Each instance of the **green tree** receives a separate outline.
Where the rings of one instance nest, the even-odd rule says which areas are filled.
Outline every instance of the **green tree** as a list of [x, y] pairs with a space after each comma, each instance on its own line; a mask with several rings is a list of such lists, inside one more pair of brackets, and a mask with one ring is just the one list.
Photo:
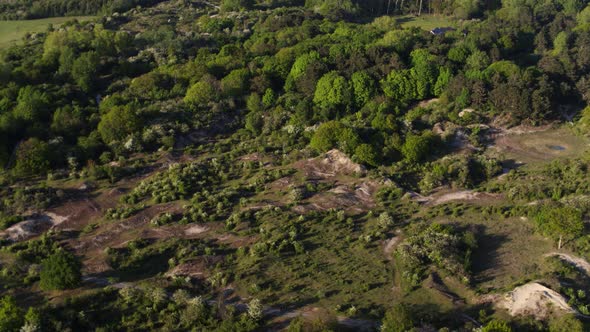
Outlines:
[[230, 11], [239, 11], [243, 9], [247, 9], [251, 7], [252, 5], [252, 0], [222, 0], [221, 3], [221, 10], [225, 12]]
[[244, 94], [248, 88], [248, 82], [250, 74], [248, 69], [237, 69], [232, 71], [225, 77], [221, 81], [221, 86], [223, 94], [228, 97], [236, 97], [240, 96]]
[[50, 169], [50, 149], [48, 144], [36, 138], [31, 138], [19, 144], [16, 153], [16, 161], [14, 169], [16, 175], [23, 176], [44, 174]]
[[18, 307], [13, 297], [9, 296], [5, 296], [0, 299], [0, 331], [10, 332], [19, 330], [23, 323], [23, 314], [22, 309]]
[[396, 304], [392, 309], [387, 312], [382, 322], [381, 332], [405, 332], [409, 331], [413, 329], [415, 325], [410, 312], [408, 308], [404, 305], [400, 304]]
[[74, 62], [72, 66], [72, 77], [84, 92], [89, 92], [95, 88], [97, 77], [99, 63], [100, 59], [96, 52], [87, 52], [81, 54]]
[[365, 104], [371, 100], [375, 93], [375, 80], [365, 71], [359, 71], [361, 72], [356, 72], [351, 76], [352, 88], [354, 96], [354, 100], [356, 107], [360, 108], [364, 106]]
[[567, 314], [568, 315], [563, 315], [550, 321], [549, 326], [549, 332], [584, 332], [584, 324], [573, 315]]
[[256, 93], [252, 93], [247, 99], [247, 108], [252, 112], [258, 112], [262, 111], [262, 106], [263, 108], [261, 96]]
[[41, 262], [40, 287], [44, 290], [58, 290], [75, 288], [81, 283], [81, 265], [77, 258], [72, 254], [66, 251], [60, 249]]
[[263, 126], [264, 126], [264, 120], [261, 112], [251, 112], [246, 115], [245, 122], [245, 128], [251, 132], [255, 135], [257, 135], [261, 134]]
[[98, 125], [98, 130], [104, 142], [110, 144], [116, 141], [121, 141], [131, 134], [137, 131], [141, 128], [141, 119], [136, 114], [130, 104], [125, 106], [116, 106], [101, 117], [101, 120]]
[[322, 108], [331, 109], [339, 107], [346, 107], [350, 104], [351, 98], [351, 92], [347, 80], [336, 72], [332, 71], [320, 78], [317, 84], [313, 100], [315, 104]]
[[359, 137], [353, 129], [348, 127], [337, 121], [330, 121], [320, 125], [314, 134], [311, 140], [310, 145], [312, 148], [320, 152], [324, 152], [337, 147], [347, 154], [352, 155], [359, 143]]
[[434, 86], [434, 91], [433, 91], [435, 96], [441, 96], [445, 89], [449, 83], [452, 77], [452, 72], [450, 68], [445, 67], [441, 67], [439, 71], [439, 73], [438, 77]]
[[409, 161], [414, 163], [423, 161], [433, 152], [436, 141], [437, 136], [431, 132], [426, 131], [420, 135], [410, 134], [407, 136], [405, 141], [402, 147], [402, 152], [405, 158]]
[[49, 108], [50, 101], [48, 95], [31, 86], [25, 86], [18, 91], [17, 104], [13, 111], [15, 118], [33, 122], [42, 120], [50, 115]]
[[218, 91], [212, 78], [203, 78], [188, 89], [184, 99], [184, 102], [192, 106], [206, 106], [210, 102], [218, 100]]
[[273, 106], [276, 101], [276, 95], [273, 89], [267, 88], [262, 98], [262, 102], [264, 107], [268, 108], [272, 106]]
[[535, 220], [537, 228], [545, 235], [554, 238], [558, 243], [558, 249], [561, 249], [564, 240], [566, 241], [574, 239], [582, 234], [585, 228], [581, 212], [577, 209], [567, 206], [544, 206], [535, 214]]
[[381, 82], [382, 88], [386, 96], [393, 99], [394, 101], [406, 104], [417, 99], [418, 98], [416, 80], [412, 76], [409, 70], [394, 70], [383, 80]]
[[411, 52], [411, 58], [413, 67], [411, 73], [416, 83], [417, 91], [416, 89], [417, 99], [423, 99], [429, 96], [433, 93], [433, 89], [438, 76], [438, 70], [435, 64], [435, 57], [425, 49], [417, 49]]
[[378, 166], [378, 156], [377, 152], [373, 146], [369, 144], [360, 144], [355, 150], [354, 156], [356, 161], [360, 162], [359, 163], [371, 166]]
[[512, 330], [511, 328], [506, 322], [497, 320], [492, 320], [492, 321], [488, 323], [483, 327], [481, 328], [481, 332], [511, 332]]

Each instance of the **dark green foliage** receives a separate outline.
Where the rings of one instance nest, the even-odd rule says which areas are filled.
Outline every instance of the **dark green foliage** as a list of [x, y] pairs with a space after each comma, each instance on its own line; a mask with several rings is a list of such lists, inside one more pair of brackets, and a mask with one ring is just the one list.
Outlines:
[[413, 329], [415, 325], [408, 307], [402, 304], [396, 304], [393, 308], [386, 313], [385, 317], [382, 322], [381, 331], [386, 332], [405, 332]]
[[411, 134], [407, 136], [402, 148], [402, 152], [405, 158], [410, 162], [415, 163], [423, 161], [427, 158], [431, 156], [434, 152], [436, 148], [438, 137], [430, 132], [425, 132], [419, 135]]
[[57, 251], [41, 262], [40, 283], [40, 287], [44, 290], [57, 290], [75, 288], [81, 283], [81, 265], [77, 258], [72, 254], [64, 250], [57, 250]]
[[98, 130], [104, 142], [111, 145], [113, 142], [125, 143], [121, 141], [141, 127], [141, 120], [131, 105], [125, 106], [116, 106], [101, 117], [101, 121], [98, 125]]
[[538, 230], [545, 235], [551, 237], [557, 242], [559, 247], [561, 247], [564, 241], [570, 241], [581, 235], [585, 228], [581, 211], [568, 206], [562, 206], [546, 205], [539, 208], [534, 217]]
[[50, 162], [51, 152], [48, 144], [36, 138], [31, 138], [26, 141], [19, 144], [16, 154], [16, 161], [14, 169], [15, 173], [20, 176], [37, 175], [41, 175], [47, 172], [50, 168]]

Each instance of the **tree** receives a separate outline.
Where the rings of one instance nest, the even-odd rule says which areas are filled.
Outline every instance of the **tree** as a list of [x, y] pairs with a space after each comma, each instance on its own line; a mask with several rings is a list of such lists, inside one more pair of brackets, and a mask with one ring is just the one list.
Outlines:
[[430, 132], [425, 132], [420, 135], [410, 134], [407, 136], [405, 141], [402, 147], [402, 152], [405, 158], [409, 161], [414, 163], [423, 161], [429, 154], [433, 152], [433, 147], [436, 142], [436, 135]]
[[361, 71], [359, 72], [355, 72], [351, 77], [353, 96], [354, 94], [354, 102], [356, 107], [360, 108], [364, 106], [374, 96], [375, 92], [375, 82], [373, 78], [365, 71]]
[[124, 106], [115, 106], [107, 113], [102, 116], [98, 126], [98, 130], [104, 142], [110, 144], [116, 141], [121, 141], [128, 136], [141, 128], [141, 119], [136, 114], [130, 105]]
[[252, 5], [252, 1], [250, 0], [222, 0], [221, 3], [221, 10], [225, 12], [230, 11], [239, 11], [243, 9], [247, 9], [251, 7]]
[[58, 290], [75, 288], [81, 283], [81, 265], [77, 258], [72, 254], [66, 251], [60, 249], [41, 262], [40, 287], [44, 290]]
[[50, 169], [50, 150], [48, 144], [36, 138], [31, 138], [19, 144], [16, 153], [16, 162], [14, 170], [16, 175], [23, 176], [44, 174]]
[[359, 163], [368, 165], [373, 166], [378, 166], [378, 155], [375, 149], [372, 145], [368, 144], [360, 144], [355, 150], [354, 157]]
[[413, 329], [415, 324], [412, 318], [411, 314], [409, 310], [406, 305], [400, 304], [396, 304], [391, 310], [387, 312], [382, 322], [381, 332], [405, 332]]
[[583, 323], [574, 316], [575, 315], [567, 314], [554, 319], [550, 321], [549, 326], [549, 332], [580, 332], [584, 331], [584, 327]]
[[340, 148], [344, 152], [350, 155], [354, 152], [359, 143], [359, 137], [353, 129], [348, 127], [337, 121], [330, 121], [320, 125], [314, 134], [311, 140], [310, 146], [314, 149], [320, 152], [324, 152], [336, 147]]
[[351, 93], [349, 85], [345, 78], [341, 76], [336, 72], [332, 71], [320, 78], [317, 84], [313, 100], [315, 104], [322, 108], [331, 109], [339, 107], [345, 108], [350, 104], [351, 98]]
[[411, 52], [411, 58], [413, 66], [411, 74], [415, 81], [417, 89], [416, 92], [416, 98], [420, 100], [425, 98], [431, 95], [438, 75], [438, 70], [434, 62], [436, 58], [425, 49], [417, 49]]
[[246, 91], [248, 87], [247, 85], [250, 74], [248, 69], [237, 69], [232, 71], [225, 77], [221, 81], [221, 86], [223, 94], [228, 97], [237, 97], [243, 95]]
[[406, 104], [417, 99], [418, 98], [416, 80], [412, 76], [409, 70], [394, 70], [383, 80], [381, 82], [382, 88], [386, 96], [393, 99], [394, 101]]
[[16, 331], [20, 328], [23, 323], [23, 315], [22, 308], [18, 307], [13, 297], [9, 296], [5, 296], [0, 299], [0, 331], [4, 331], [9, 332]]
[[87, 52], [80, 55], [74, 62], [72, 66], [72, 77], [82, 90], [86, 92], [93, 90], [96, 84], [98, 69], [100, 59], [96, 52]]
[[251, 112], [246, 115], [245, 124], [245, 128], [255, 135], [260, 135], [261, 132], [264, 125], [264, 120], [261, 112]]
[[492, 320], [492, 321], [488, 323], [483, 327], [481, 328], [481, 332], [511, 332], [512, 330], [508, 324], [506, 322], [497, 320]]
[[215, 85], [214, 79], [209, 77], [202, 79], [189, 88], [184, 98], [184, 102], [192, 106], [206, 106], [210, 102], [218, 100], [218, 91]]
[[450, 68], [445, 67], [441, 67], [439, 70], [439, 74], [435, 84], [433, 92], [435, 96], [441, 96], [447, 86], [451, 80], [452, 76], [452, 73]]
[[585, 226], [582, 217], [582, 213], [578, 210], [572, 207], [566, 206], [544, 206], [535, 214], [535, 220], [537, 228], [545, 235], [557, 239], [558, 245], [558, 249], [561, 249], [564, 240], [568, 241], [574, 239], [582, 234]]
[[34, 87], [30, 86], [25, 86], [19, 90], [17, 101], [17, 105], [13, 111], [15, 118], [27, 121], [34, 122], [42, 120], [43, 118], [47, 118], [50, 114], [48, 108], [50, 103], [49, 96], [44, 92], [40, 91]]

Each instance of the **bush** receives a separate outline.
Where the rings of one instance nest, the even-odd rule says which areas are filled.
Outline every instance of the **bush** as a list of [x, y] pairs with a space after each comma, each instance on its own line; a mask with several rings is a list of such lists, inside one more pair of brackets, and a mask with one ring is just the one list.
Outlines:
[[23, 314], [22, 309], [18, 307], [13, 297], [9, 296], [4, 296], [0, 301], [0, 331], [12, 332], [13, 331], [18, 331], [23, 323]]
[[42, 261], [42, 269], [40, 275], [40, 287], [44, 290], [69, 289], [77, 287], [81, 281], [81, 265], [77, 258], [72, 254], [63, 250], [58, 250], [46, 259]]

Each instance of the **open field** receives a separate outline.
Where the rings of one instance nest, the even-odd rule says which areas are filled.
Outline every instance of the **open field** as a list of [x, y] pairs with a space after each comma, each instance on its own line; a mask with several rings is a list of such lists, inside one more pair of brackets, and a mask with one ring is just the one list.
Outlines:
[[14, 43], [20, 41], [22, 37], [24, 37], [26, 33], [41, 32], [45, 31], [50, 24], [57, 25], [63, 24], [65, 22], [76, 19], [82, 21], [92, 20], [94, 16], [79, 16], [75, 17], [61, 17], [31, 20], [11, 21], [0, 21], [0, 49], [4, 49]]

